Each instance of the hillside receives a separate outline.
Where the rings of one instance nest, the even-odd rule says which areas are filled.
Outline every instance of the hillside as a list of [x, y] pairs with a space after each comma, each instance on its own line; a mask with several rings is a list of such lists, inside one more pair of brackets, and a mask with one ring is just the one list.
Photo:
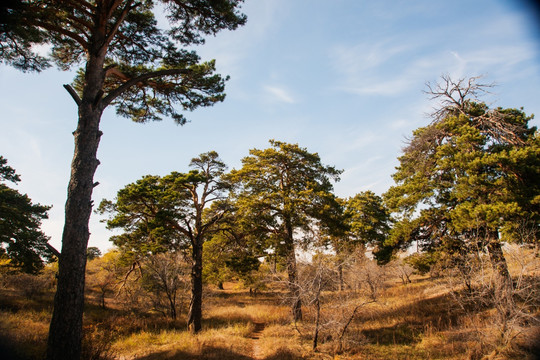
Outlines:
[[[521, 250], [520, 255], [510, 262], [516, 290], [515, 300], [530, 319], [517, 325], [517, 315], [502, 322], [498, 315], [496, 302], [488, 303], [458, 294], [447, 276], [411, 275], [411, 283], [404, 283], [396, 276], [387, 276], [373, 299], [361, 288], [321, 292], [319, 300], [319, 319], [317, 349], [313, 350], [317, 303], [304, 301], [304, 320], [293, 324], [285, 293], [278, 285], [270, 283], [254, 294], [237, 282], [225, 282], [223, 291], [209, 285], [205, 290], [203, 330], [195, 336], [186, 330], [187, 302], [178, 303], [178, 318], [174, 320], [150, 310], [151, 306], [129, 309], [116, 297], [108, 296], [106, 310], [100, 306], [99, 293], [88, 290], [85, 317], [84, 359], [149, 360], [172, 359], [440, 359], [534, 359], [539, 352], [540, 329], [538, 323], [539, 258], [529, 251]], [[50, 275], [35, 277], [28, 275], [4, 276], [0, 296], [0, 345], [4, 359], [43, 359], [51, 313], [53, 292]], [[518, 274], [519, 262], [527, 260], [527, 274]], [[512, 328], [510, 332], [503, 332], [501, 326]]]

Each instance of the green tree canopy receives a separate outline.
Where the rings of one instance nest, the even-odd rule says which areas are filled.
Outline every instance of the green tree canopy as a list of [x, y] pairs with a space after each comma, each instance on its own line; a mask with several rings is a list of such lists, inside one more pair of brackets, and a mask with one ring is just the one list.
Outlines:
[[50, 260], [53, 255], [49, 248], [48, 242], [49, 238], [40, 229], [42, 220], [48, 218], [47, 212], [51, 207], [38, 204], [34, 204], [29, 197], [7, 186], [4, 182], [9, 181], [15, 184], [20, 181], [20, 177], [13, 168], [7, 165], [7, 160], [0, 155], [0, 256], [7, 256], [11, 261], [11, 265], [27, 273], [36, 273], [43, 268], [44, 262]]
[[231, 171], [230, 179], [237, 185], [234, 194], [234, 202], [242, 225], [248, 229], [251, 236], [264, 243], [263, 247], [286, 259], [291, 294], [297, 299], [293, 305], [293, 314], [296, 320], [301, 318], [301, 306], [298, 295], [296, 260], [295, 250], [298, 246], [307, 245], [315, 241], [314, 231], [329, 225], [336, 215], [336, 210], [339, 206], [333, 193], [333, 186], [331, 180], [337, 181], [341, 172], [333, 167], [323, 165], [318, 154], [309, 152], [297, 145], [271, 140], [271, 147], [264, 150], [254, 149], [250, 151], [250, 155], [242, 159], [242, 168]]
[[431, 124], [415, 131], [412, 138], [399, 159], [400, 163], [394, 176], [396, 183], [386, 194], [387, 203], [395, 211], [400, 221], [393, 230], [392, 235], [386, 244], [394, 247], [406, 244], [412, 240], [418, 240], [427, 248], [443, 248], [457, 252], [478, 244], [487, 247], [493, 265], [503, 277], [509, 275], [501, 247], [500, 233], [510, 234], [521, 217], [533, 214], [538, 225], [538, 206], [540, 165], [539, 160], [540, 151], [536, 129], [527, 126], [532, 117], [517, 109], [492, 109], [474, 97], [485, 90], [485, 86], [477, 83], [475, 79], [454, 81], [445, 76], [442, 84], [430, 89], [430, 93], [442, 102]]
[[390, 214], [381, 197], [370, 191], [366, 191], [357, 194], [347, 200], [344, 216], [348, 224], [347, 241], [348, 246], [356, 246], [361, 245], [365, 246], [370, 245], [374, 248], [374, 255], [380, 261], [382, 261], [382, 254], [384, 243], [388, 237], [391, 227]]
[[[115, 106], [118, 114], [139, 122], [171, 117], [180, 125], [187, 121], [181, 111], [191, 111], [201, 106], [210, 106], [224, 99], [224, 84], [226, 79], [215, 73], [214, 61], [202, 62], [194, 51], [186, 50], [185, 47], [204, 43], [204, 36], [213, 35], [224, 29], [233, 30], [245, 23], [246, 17], [237, 10], [243, 0], [7, 0], [0, 7], [0, 58], [5, 62], [23, 70], [41, 70], [53, 63], [63, 70], [81, 66], [73, 85], [63, 85], [76, 103], [78, 112], [78, 124], [74, 133], [75, 148], [68, 191], [57, 291], [49, 335], [47, 359], [75, 359], [80, 357], [86, 252], [89, 236], [88, 224], [92, 209], [92, 192], [95, 185], [93, 178], [98, 165], [97, 152], [101, 135], [100, 124], [102, 113], [110, 105]], [[155, 14], [159, 10], [169, 22], [169, 28], [159, 28]], [[34, 45], [49, 45], [51, 50], [48, 56], [37, 55]]]
[[123, 234], [112, 237], [113, 242], [124, 252], [128, 252], [139, 258], [164, 252], [191, 251], [192, 267], [191, 275], [192, 283], [192, 298], [188, 326], [195, 332], [201, 331], [202, 307], [202, 294], [203, 244], [216, 229], [217, 224], [229, 210], [224, 201], [218, 206], [209, 207], [211, 203], [225, 199], [229, 187], [228, 183], [222, 180], [226, 167], [214, 150], [192, 159], [190, 166], [194, 169], [186, 173], [173, 172], [165, 177], [153, 176], [146, 176], [120, 190], [114, 202], [103, 200], [97, 211], [111, 213], [111, 217], [107, 222], [108, 229], [119, 228], [124, 230]]

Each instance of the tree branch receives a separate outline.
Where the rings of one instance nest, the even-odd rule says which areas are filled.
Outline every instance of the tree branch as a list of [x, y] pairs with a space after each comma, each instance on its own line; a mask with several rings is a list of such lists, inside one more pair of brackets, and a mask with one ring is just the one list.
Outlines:
[[47, 248], [51, 253], [58, 258], [60, 258], [61, 254], [59, 251], [50, 244], [49, 243], [45, 243], [45, 245]]
[[[116, 21], [113, 27], [107, 36], [106, 40], [105, 40], [103, 48], [106, 49], [110, 46], [108, 46], [114, 38], [117, 33], [119, 28], [129, 12], [139, 6], [139, 4], [131, 5], [132, 1], [128, 1], [125, 6], [120, 15]], [[111, 7], [110, 12], [108, 15], [110, 17], [112, 16], [112, 12], [120, 5], [120, 1], [115, 1]]]
[[65, 35], [78, 43], [85, 49], [87, 49], [88, 45], [87, 41], [80, 36], [64, 28], [43, 22], [42, 21], [33, 19], [33, 20], [28, 21], [31, 23], [37, 26], [49, 31], [56, 32], [59, 34]]
[[102, 106], [105, 107], [109, 105], [112, 101], [130, 88], [135, 85], [149, 79], [162, 77], [165, 76], [170, 76], [186, 74], [190, 73], [191, 71], [187, 69], [168, 69], [166, 70], [161, 70], [140, 75], [136, 77], [132, 78], [128, 80], [123, 84], [114, 90], [110, 92], [107, 96], [102, 99]]
[[76, 91], [68, 84], [64, 84], [63, 86], [68, 92], [71, 96], [77, 105], [78, 106], [80, 106], [82, 101]]

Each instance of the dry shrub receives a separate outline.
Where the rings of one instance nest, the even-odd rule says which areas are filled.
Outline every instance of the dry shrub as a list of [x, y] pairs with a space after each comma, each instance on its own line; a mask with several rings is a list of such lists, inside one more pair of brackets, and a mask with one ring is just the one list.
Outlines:
[[111, 350], [112, 344], [115, 334], [110, 331], [104, 330], [99, 328], [99, 325], [89, 325], [84, 327], [83, 332], [83, 337], [81, 355], [81, 360], [111, 360], [115, 359], [113, 352]]
[[469, 317], [485, 318], [485, 320], [476, 325], [484, 336], [482, 341], [501, 349], [510, 346], [511, 342], [529, 327], [539, 324], [539, 320], [534, 314], [540, 308], [540, 280], [538, 273], [540, 262], [536, 257], [530, 256], [519, 247], [510, 247], [505, 255], [510, 265], [513, 283], [509, 284], [507, 280], [500, 276], [494, 270], [488, 259], [482, 255], [476, 258], [474, 262], [470, 262], [468, 268], [450, 268], [446, 277], [448, 286], [456, 302]]
[[13, 289], [20, 292], [27, 299], [34, 299], [39, 296], [50, 290], [52, 286], [53, 279], [47, 274], [34, 275], [25, 273], [14, 273], [12, 274], [6, 274], [4, 280], [6, 287]]

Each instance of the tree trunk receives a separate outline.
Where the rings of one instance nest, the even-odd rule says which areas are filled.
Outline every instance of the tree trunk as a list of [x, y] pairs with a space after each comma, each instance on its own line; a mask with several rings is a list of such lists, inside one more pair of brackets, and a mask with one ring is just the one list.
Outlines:
[[57, 289], [54, 302], [54, 309], [49, 331], [47, 359], [78, 359], [80, 355], [82, 334], [82, 317], [83, 313], [86, 257], [86, 250], [89, 238], [89, 230], [88, 226], [92, 208], [93, 177], [99, 162], [97, 158], [97, 150], [101, 134], [99, 130], [100, 112], [91, 113], [87, 115], [81, 111], [79, 125], [74, 134], [75, 138], [75, 152], [72, 164], [71, 177], [68, 188], [68, 195], [65, 210], [65, 223], [62, 240], [62, 251], [59, 259], [58, 280]]
[[487, 247], [489, 254], [491, 264], [494, 270], [497, 272], [500, 277], [506, 281], [510, 281], [511, 280], [506, 260], [503, 253], [501, 244], [499, 238], [498, 233], [494, 232], [489, 232], [487, 242]]
[[317, 295], [315, 302], [316, 310], [316, 319], [314, 332], [313, 337], [313, 341], [312, 348], [315, 352], [318, 346], [318, 339], [320, 320], [320, 297], [319, 299], [320, 292], [318, 292]]
[[343, 270], [343, 264], [340, 258], [339, 262], [340, 261], [337, 268], [338, 272], [339, 282], [339, 290], [340, 292], [344, 291], [344, 287]]
[[[515, 308], [515, 305], [513, 297], [514, 293], [513, 284], [508, 268], [506, 260], [503, 253], [501, 244], [497, 233], [493, 232], [489, 234], [487, 247], [489, 252], [490, 260], [492, 266], [497, 275], [495, 281], [492, 285], [495, 293], [495, 298], [498, 304], [496, 307], [499, 313], [502, 318], [507, 318]], [[506, 325], [506, 320], [502, 323]]]
[[202, 327], [202, 297], [203, 293], [202, 272], [202, 241], [194, 241], [192, 256], [192, 269], [191, 274], [192, 290], [192, 294], [189, 314], [188, 319], [188, 328], [191, 332], [196, 333], [200, 331]]
[[297, 267], [296, 258], [293, 239], [292, 234], [292, 227], [288, 227], [288, 236], [286, 246], [286, 252], [288, 279], [289, 285], [289, 289], [293, 302], [292, 308], [293, 318], [295, 322], [302, 320], [301, 300], [300, 295], [300, 289], [298, 285], [297, 272]]
[[171, 293], [169, 291], [167, 295], [168, 297], [170, 309], [170, 315], [172, 320], [176, 320], [177, 319], [176, 302], [176, 294], [175, 292]]
[[53, 360], [62, 359], [71, 360], [80, 358], [81, 350], [86, 258], [87, 245], [89, 238], [89, 221], [92, 210], [92, 194], [94, 186], [93, 178], [99, 162], [97, 158], [97, 151], [101, 135], [99, 125], [103, 109], [99, 106], [100, 94], [103, 82], [103, 58], [92, 57], [87, 64], [86, 73], [86, 83], [82, 99], [79, 105], [79, 117], [77, 129], [74, 133], [74, 155], [71, 166], [71, 172], [65, 209], [65, 222], [62, 239], [62, 248], [59, 260], [58, 279], [57, 289], [54, 301], [54, 309], [50, 325], [47, 349], [47, 360]]

